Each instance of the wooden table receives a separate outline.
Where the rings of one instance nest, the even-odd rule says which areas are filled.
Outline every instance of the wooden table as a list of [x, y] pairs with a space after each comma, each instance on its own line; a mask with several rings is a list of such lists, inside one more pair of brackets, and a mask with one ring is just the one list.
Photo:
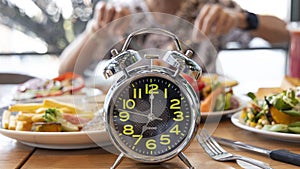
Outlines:
[[[1, 152], [0, 161], [0, 168], [81, 168], [109, 168], [113, 163], [117, 156], [106, 151], [100, 148], [87, 149], [81, 150], [54, 150], [35, 148], [24, 145], [14, 140], [1, 135], [0, 136], [0, 154]], [[278, 149], [283, 148], [296, 153], [300, 153], [300, 144], [274, 140], [238, 128], [233, 125], [228, 118], [222, 120], [215, 131], [213, 136], [217, 136], [241, 141], [270, 149]], [[193, 140], [192, 144], [185, 150], [185, 154], [193, 165], [197, 168], [208, 169], [216, 168], [221, 169], [242, 168], [234, 162], [218, 162], [213, 160], [205, 153], [197, 142]], [[123, 169], [140, 169], [138, 168], [149, 169], [155, 168], [163, 169], [186, 168], [179, 158], [175, 157], [174, 159], [163, 163], [154, 165], [152, 164], [144, 164], [125, 158], [118, 168]], [[224, 147], [226, 150], [260, 160], [270, 164], [275, 169], [279, 169], [286, 168], [293, 169], [298, 167], [272, 160], [265, 156], [240, 150], [235, 150], [229, 147]]]

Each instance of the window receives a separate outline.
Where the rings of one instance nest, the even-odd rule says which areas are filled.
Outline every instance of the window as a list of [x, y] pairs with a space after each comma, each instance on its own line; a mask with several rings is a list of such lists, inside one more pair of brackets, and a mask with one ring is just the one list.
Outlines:
[[94, 5], [98, 0], [20, 0], [0, 0], [0, 73], [19, 73], [32, 75], [33, 76], [54, 78], [58, 73], [58, 66], [59, 62], [58, 57], [60, 53], [85, 27], [86, 22], [90, 19]]

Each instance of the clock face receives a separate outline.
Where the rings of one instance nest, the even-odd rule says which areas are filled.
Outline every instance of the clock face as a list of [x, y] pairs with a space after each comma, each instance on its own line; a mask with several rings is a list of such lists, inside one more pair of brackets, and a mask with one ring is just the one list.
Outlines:
[[110, 103], [110, 107], [108, 111], [110, 112], [110, 125], [113, 129], [115, 138], [119, 145], [125, 146], [129, 150], [140, 155], [151, 156], [157, 156], [166, 154], [178, 148], [184, 141], [193, 126], [192, 125], [192, 112], [189, 100], [185, 92], [184, 92], [175, 84], [166, 78], [154, 76], [144, 76], [121, 86], [113, 97], [114, 101]]

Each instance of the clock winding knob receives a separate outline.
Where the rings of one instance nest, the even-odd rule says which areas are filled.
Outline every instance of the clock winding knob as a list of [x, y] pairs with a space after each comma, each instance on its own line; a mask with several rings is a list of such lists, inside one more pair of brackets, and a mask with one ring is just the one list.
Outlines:
[[193, 54], [193, 51], [191, 50], [187, 50], [185, 54], [188, 58], [191, 58]]
[[112, 49], [111, 52], [112, 56], [114, 57], [118, 55], [119, 54], [117, 50], [118, 49]]

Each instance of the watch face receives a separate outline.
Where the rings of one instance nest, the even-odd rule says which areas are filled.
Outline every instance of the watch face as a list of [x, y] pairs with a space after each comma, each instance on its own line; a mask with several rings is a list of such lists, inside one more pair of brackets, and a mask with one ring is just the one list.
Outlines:
[[181, 90], [178, 86], [166, 78], [154, 76], [145, 76], [136, 79], [119, 87], [110, 104], [109, 112], [110, 124], [112, 128], [117, 145], [125, 146], [127, 150], [131, 151], [140, 155], [149, 156], [158, 156], [166, 154], [178, 149], [178, 148], [184, 141], [193, 126], [192, 125], [192, 115], [191, 104], [186, 93]]

